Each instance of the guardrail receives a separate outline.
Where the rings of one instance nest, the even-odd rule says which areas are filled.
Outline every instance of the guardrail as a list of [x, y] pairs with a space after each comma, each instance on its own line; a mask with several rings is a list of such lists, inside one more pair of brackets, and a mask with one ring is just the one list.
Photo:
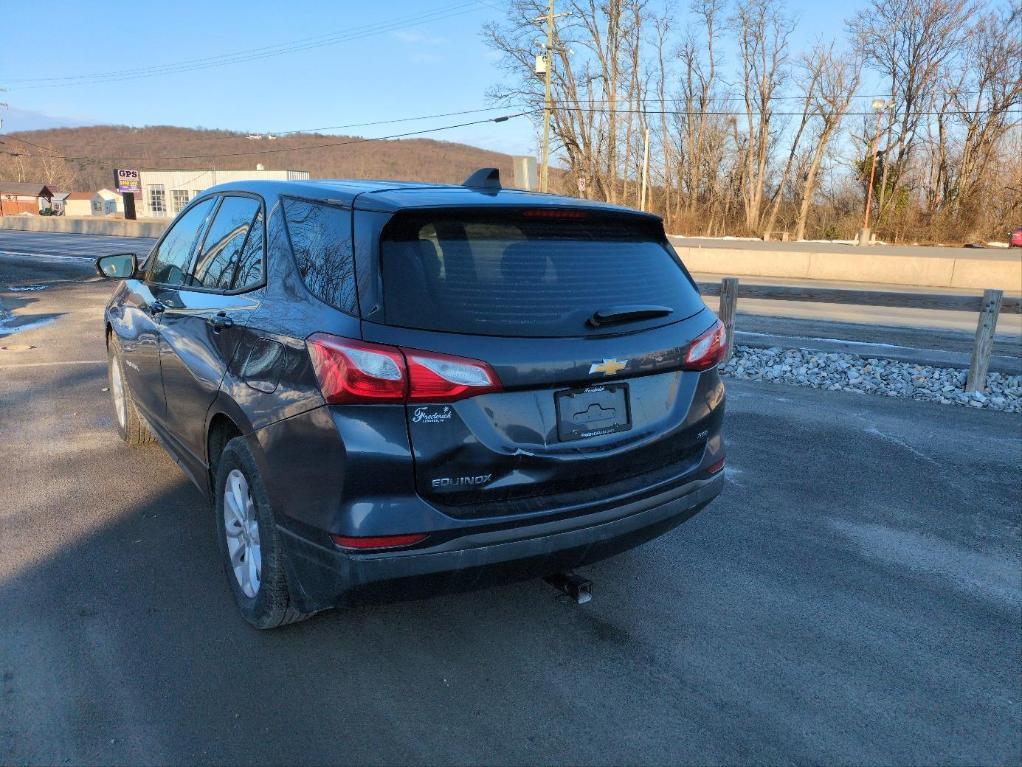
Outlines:
[[741, 284], [738, 278], [723, 278], [720, 283], [698, 283], [702, 296], [720, 295], [719, 317], [726, 327], [728, 346], [727, 359], [731, 354], [738, 297], [747, 298], [909, 308], [978, 312], [978, 320], [965, 391], [983, 391], [985, 387], [998, 317], [1001, 312], [1016, 314], [1022, 313], [1022, 299], [1015, 297], [1004, 298], [1002, 290], [987, 289], [982, 296], [895, 292], [864, 290]]

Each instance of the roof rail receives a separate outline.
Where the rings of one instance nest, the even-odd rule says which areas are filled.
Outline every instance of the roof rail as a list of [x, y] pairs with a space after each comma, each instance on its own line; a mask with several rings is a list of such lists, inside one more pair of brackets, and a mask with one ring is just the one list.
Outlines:
[[498, 168], [489, 167], [480, 169], [471, 174], [461, 185], [465, 187], [496, 192], [502, 189], [500, 181], [500, 174]]

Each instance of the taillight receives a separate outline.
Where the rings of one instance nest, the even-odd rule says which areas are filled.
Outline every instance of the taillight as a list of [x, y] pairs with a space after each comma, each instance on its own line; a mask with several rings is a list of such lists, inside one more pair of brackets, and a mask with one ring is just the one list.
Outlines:
[[700, 371], [709, 369], [723, 360], [726, 350], [726, 335], [724, 326], [718, 319], [714, 325], [691, 343], [685, 355], [682, 366], [684, 369]]
[[403, 350], [406, 356], [410, 380], [408, 401], [450, 401], [487, 392], [499, 391], [501, 387], [494, 371], [484, 362], [457, 357], [413, 350]]
[[324, 399], [331, 404], [424, 402], [447, 402], [501, 389], [498, 378], [490, 366], [480, 361], [443, 354], [370, 343], [319, 333], [309, 337], [307, 345]]
[[364, 402], [404, 402], [407, 389], [407, 377], [403, 355], [397, 347], [371, 344], [320, 333], [312, 336], [306, 342], [324, 399], [331, 404], [344, 404]]

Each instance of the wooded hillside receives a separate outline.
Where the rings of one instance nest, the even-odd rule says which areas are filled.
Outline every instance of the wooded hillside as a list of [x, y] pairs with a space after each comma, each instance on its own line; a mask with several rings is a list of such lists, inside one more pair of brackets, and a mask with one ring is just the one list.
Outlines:
[[315, 134], [249, 138], [244, 133], [165, 126], [136, 128], [125, 126], [97, 126], [43, 130], [0, 135], [0, 179], [42, 182], [62, 191], [88, 191], [111, 186], [113, 167], [161, 169], [208, 168], [215, 162], [217, 169], [249, 169], [260, 163], [267, 169], [308, 170], [313, 178], [387, 178], [420, 181], [459, 183], [479, 167], [500, 167], [503, 179], [512, 179], [511, 156], [462, 144], [425, 139], [357, 142], [357, 137]]

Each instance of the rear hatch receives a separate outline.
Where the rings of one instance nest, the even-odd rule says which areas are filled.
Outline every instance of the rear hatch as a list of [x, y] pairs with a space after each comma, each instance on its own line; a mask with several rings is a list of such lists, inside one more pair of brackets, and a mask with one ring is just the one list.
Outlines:
[[714, 413], [700, 373], [681, 369], [687, 349], [716, 322], [665, 239], [661, 223], [650, 216], [583, 209], [482, 207], [399, 212], [385, 226], [379, 245], [384, 321], [363, 323], [364, 340], [403, 347], [410, 361], [417, 349], [484, 362], [499, 381], [500, 390], [448, 401], [408, 403], [407, 421], [414, 457], [418, 493], [454, 516], [491, 516], [569, 507], [645, 488], [675, 478], [699, 463]]

